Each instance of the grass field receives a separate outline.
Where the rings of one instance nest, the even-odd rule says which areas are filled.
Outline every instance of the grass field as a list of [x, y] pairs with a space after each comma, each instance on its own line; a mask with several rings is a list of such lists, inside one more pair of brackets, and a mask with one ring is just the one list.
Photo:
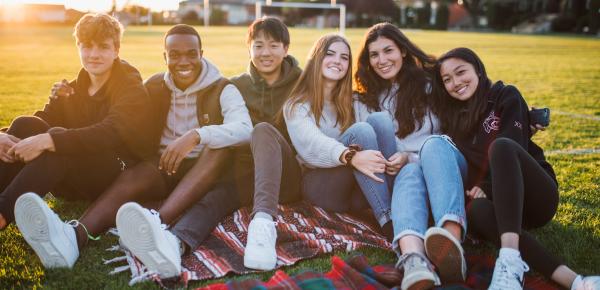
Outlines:
[[[535, 140], [547, 150], [587, 149], [600, 148], [600, 39], [563, 36], [525, 36], [521, 35], [418, 31], [409, 31], [406, 35], [428, 52], [437, 55], [457, 46], [470, 47], [480, 54], [492, 79], [517, 85], [530, 106], [550, 107], [553, 112], [552, 123], [549, 129], [536, 135]], [[0, 32], [0, 127], [9, 125], [14, 116], [33, 113], [45, 103], [52, 83], [63, 78], [72, 79], [80, 67], [70, 28], [62, 27], [41, 28], [3, 27]], [[600, 153], [578, 155], [550, 154], [549, 159], [556, 171], [560, 185], [561, 202], [556, 216], [550, 224], [535, 232], [541, 241], [577, 271], [586, 274], [600, 274]], [[0, 288], [99, 289], [128, 288], [129, 274], [107, 275], [112, 268], [102, 264], [102, 259], [112, 256], [103, 250], [118, 242], [114, 237], [106, 236], [99, 242], [92, 242], [82, 254], [74, 269], [45, 271], [31, 249], [26, 244], [14, 226], [0, 232]], [[203, 41], [204, 56], [217, 65], [225, 76], [232, 76], [244, 72], [248, 63], [248, 55], [245, 44], [245, 28], [199, 28]], [[144, 78], [165, 69], [162, 57], [162, 37], [167, 27], [140, 28], [127, 28], [121, 50], [121, 56], [140, 69]], [[326, 31], [311, 29], [292, 29], [290, 53], [298, 58], [302, 64], [312, 43]], [[77, 218], [84, 210], [85, 204], [64, 202], [53, 199], [52, 204], [64, 219]], [[329, 256], [301, 262], [285, 271], [293, 273], [309, 268], [324, 271], [329, 269]], [[393, 253], [380, 250], [366, 250], [374, 263], [390, 263], [394, 261]], [[349, 29], [347, 34], [356, 55], [365, 29]], [[142, 289], [157, 287], [149, 282], [135, 286]], [[268, 273], [252, 277], [266, 278]], [[569, 114], [586, 115], [587, 119]]]

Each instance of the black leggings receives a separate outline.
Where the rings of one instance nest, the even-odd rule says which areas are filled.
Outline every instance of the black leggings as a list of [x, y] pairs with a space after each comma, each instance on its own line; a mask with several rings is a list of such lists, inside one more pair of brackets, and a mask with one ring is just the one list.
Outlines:
[[551, 220], [556, 212], [558, 205], [558, 189], [556, 183], [530, 154], [522, 148], [519, 144], [508, 138], [498, 138], [490, 145], [489, 154], [489, 166], [492, 179], [492, 192], [486, 193], [489, 199], [482, 198], [473, 200], [467, 208], [467, 214], [469, 229], [476, 234], [500, 246], [500, 236], [505, 233], [510, 232], [519, 234], [519, 248], [524, 260], [533, 268], [549, 278], [559, 265], [563, 264], [554, 256], [550, 255], [544, 247], [529, 233], [524, 230], [543, 226]]
[[[14, 221], [14, 206], [18, 197], [27, 192], [34, 192], [42, 196], [51, 191], [56, 195], [75, 200], [94, 200], [106, 189], [121, 172], [121, 164], [114, 153], [103, 153], [88, 155], [79, 155], [75, 156], [58, 154], [51, 152], [44, 152], [40, 156], [25, 164], [21, 163], [5, 163], [0, 161], [0, 213], [8, 223]], [[51, 128], [40, 118], [27, 116], [15, 119], [7, 133], [20, 138], [24, 138], [53, 130], [65, 130], [61, 128]]]

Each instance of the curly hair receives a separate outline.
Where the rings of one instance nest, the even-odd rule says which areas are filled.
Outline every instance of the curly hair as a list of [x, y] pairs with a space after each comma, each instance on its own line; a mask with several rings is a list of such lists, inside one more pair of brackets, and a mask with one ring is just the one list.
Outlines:
[[73, 34], [77, 44], [84, 43], [101, 42], [109, 38], [113, 40], [116, 49], [120, 48], [120, 43], [124, 29], [120, 22], [115, 18], [109, 15], [102, 13], [88, 13], [81, 17], [75, 26]]

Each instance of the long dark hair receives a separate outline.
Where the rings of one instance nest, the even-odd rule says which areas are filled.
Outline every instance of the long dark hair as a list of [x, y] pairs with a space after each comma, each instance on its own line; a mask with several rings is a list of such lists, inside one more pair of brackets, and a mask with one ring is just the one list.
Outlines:
[[[395, 135], [402, 138], [415, 131], [415, 120], [417, 121], [419, 130], [422, 126], [423, 119], [427, 109], [429, 96], [426, 90], [430, 78], [430, 74], [435, 64], [435, 59], [427, 54], [413, 43], [401, 32], [399, 28], [389, 23], [380, 23], [371, 27], [367, 32], [363, 41], [357, 64], [357, 70], [354, 76], [357, 91], [360, 95], [359, 100], [367, 105], [370, 110], [381, 111], [378, 98], [385, 91], [389, 92], [394, 82], [399, 86], [395, 96], [387, 96], [396, 98], [395, 118], [398, 122], [399, 128]], [[370, 67], [368, 46], [380, 37], [392, 40], [404, 55], [402, 66], [393, 82], [382, 78]]]
[[[458, 138], [470, 135], [484, 116], [487, 105], [487, 95], [490, 90], [492, 83], [488, 77], [483, 63], [476, 53], [470, 49], [461, 47], [453, 49], [439, 57], [435, 67], [434, 82], [434, 90], [436, 113], [441, 122], [441, 131], [451, 136]], [[472, 65], [479, 78], [477, 87], [473, 96], [466, 101], [461, 101], [451, 97], [445, 88], [441, 75], [441, 66], [443, 62], [452, 58], [456, 58], [464, 61]]]

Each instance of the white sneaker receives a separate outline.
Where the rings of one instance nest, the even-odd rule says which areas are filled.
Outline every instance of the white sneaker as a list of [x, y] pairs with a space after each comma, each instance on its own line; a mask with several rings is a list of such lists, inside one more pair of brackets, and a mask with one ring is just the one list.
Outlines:
[[582, 281], [576, 289], [577, 290], [600, 290], [600, 276], [587, 276], [582, 279]]
[[445, 283], [465, 282], [467, 268], [462, 247], [459, 241], [446, 230], [438, 227], [433, 227], [428, 229], [425, 235], [425, 247], [427, 256], [430, 260], [438, 269], [441, 279]]
[[277, 260], [276, 246], [277, 233], [274, 222], [270, 220], [262, 218], [255, 218], [249, 223], [247, 242], [244, 254], [244, 266], [248, 268], [262, 270], [271, 270], [275, 268]]
[[116, 224], [120, 238], [120, 242], [128, 249], [146, 266], [149, 271], [157, 273], [162, 278], [167, 278], [181, 275], [181, 257], [180, 240], [167, 230], [165, 225], [161, 223], [160, 218], [157, 212], [146, 209], [134, 202], [128, 202], [120, 207], [116, 216]]
[[488, 289], [493, 290], [508, 290], [523, 289], [524, 281], [524, 273], [530, 270], [528, 266], [520, 257], [499, 257], [496, 261], [492, 279]]
[[395, 268], [404, 269], [404, 273], [401, 285], [401, 290], [420, 290], [431, 289], [436, 285], [440, 285], [440, 280], [436, 273], [434, 272], [433, 267], [426, 257], [419, 253], [413, 252], [401, 256]]
[[15, 204], [15, 221], [24, 238], [33, 249], [41, 261], [45, 268], [72, 268], [79, 255], [79, 251], [74, 227], [72, 225], [62, 222], [58, 216], [51, 210], [41, 197], [34, 193], [29, 192], [22, 195], [18, 198]]

